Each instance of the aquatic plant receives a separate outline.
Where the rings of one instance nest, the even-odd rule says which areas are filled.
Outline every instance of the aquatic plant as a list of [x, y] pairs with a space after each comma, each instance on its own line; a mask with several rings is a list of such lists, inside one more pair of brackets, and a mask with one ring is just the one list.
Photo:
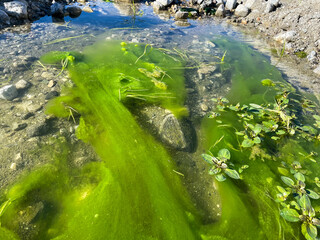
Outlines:
[[210, 168], [209, 173], [210, 175], [214, 175], [217, 180], [221, 182], [226, 180], [226, 175], [234, 179], [240, 179], [239, 173], [235, 170], [230, 168], [228, 164], [232, 166], [232, 163], [227, 163], [228, 160], [230, 160], [231, 155], [228, 149], [221, 149], [218, 153], [217, 157], [212, 156], [207, 154], [202, 154], [202, 158], [207, 162], [212, 165], [214, 165]]

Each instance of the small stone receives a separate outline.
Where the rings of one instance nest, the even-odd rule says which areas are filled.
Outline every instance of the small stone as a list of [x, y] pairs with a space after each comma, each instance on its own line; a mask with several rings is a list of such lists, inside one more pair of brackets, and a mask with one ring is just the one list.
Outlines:
[[266, 6], [265, 13], [269, 13], [273, 11], [275, 11], [276, 8], [275, 5], [272, 4], [268, 2]]
[[307, 57], [308, 61], [312, 63], [316, 63], [317, 61], [317, 56], [316, 58], [317, 54], [316, 51], [311, 51], [309, 55]]
[[70, 6], [66, 8], [66, 12], [68, 12], [69, 16], [72, 18], [76, 18], [80, 16], [82, 11], [83, 10], [79, 7], [75, 6]]
[[19, 80], [15, 85], [16, 89], [21, 90], [26, 89], [29, 85], [30, 84], [26, 81], [22, 79], [23, 80]]
[[200, 105], [201, 110], [205, 112], [208, 111], [208, 106], [206, 104], [202, 103]]
[[18, 96], [18, 93], [16, 87], [13, 85], [9, 85], [5, 86], [1, 88], [0, 89], [0, 99], [3, 99], [11, 101], [12, 100]]
[[56, 82], [52, 80], [50, 80], [47, 86], [50, 88], [54, 87], [56, 84]]
[[268, 0], [268, 4], [269, 3], [275, 6], [276, 8], [280, 6], [280, 1], [278, 0]]
[[49, 132], [50, 128], [47, 120], [44, 119], [30, 127], [27, 131], [27, 136], [31, 138], [31, 137], [40, 136], [47, 134]]
[[22, 121], [23, 120], [26, 120], [35, 115], [33, 114], [35, 113], [29, 112], [21, 116]]
[[249, 14], [249, 10], [245, 5], [241, 4], [240, 5], [239, 4], [235, 10], [235, 13], [234, 14], [239, 17], [245, 17]]
[[320, 65], [315, 69], [313, 71], [314, 73], [320, 75]]
[[225, 8], [223, 4], [221, 4], [216, 11], [215, 16], [220, 17], [225, 17]]
[[10, 169], [15, 171], [16, 169], [17, 171], [17, 164], [16, 163], [12, 163], [10, 166]]
[[231, 10], [232, 10], [236, 7], [237, 1], [238, 0], [227, 0], [226, 5], [225, 4], [226, 9]]
[[87, 6], [86, 6], [81, 10], [88, 13], [92, 13], [93, 11], [91, 7]]
[[185, 12], [180, 10], [175, 13], [175, 18], [176, 20], [181, 19], [187, 19], [188, 17], [188, 12]]
[[59, 94], [57, 91], [52, 91], [48, 93], [45, 98], [47, 100], [49, 100], [60, 95]]
[[27, 123], [23, 123], [19, 124], [17, 123], [13, 123], [13, 130], [15, 131], [19, 131], [27, 127]]
[[292, 41], [297, 34], [297, 32], [295, 31], [286, 31], [288, 32], [281, 33], [275, 36], [274, 39], [274, 40], [278, 41], [282, 43], [287, 42], [285, 43]]

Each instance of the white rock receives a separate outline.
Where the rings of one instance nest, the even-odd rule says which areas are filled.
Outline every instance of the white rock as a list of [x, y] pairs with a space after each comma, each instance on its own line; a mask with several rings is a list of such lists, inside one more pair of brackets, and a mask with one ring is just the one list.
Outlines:
[[239, 4], [235, 10], [235, 13], [234, 14], [239, 17], [245, 17], [249, 14], [249, 10], [245, 5], [241, 4], [240, 5]]
[[237, 0], [227, 0], [226, 4], [225, 8], [226, 6], [226, 9], [231, 10], [235, 8], [236, 6]]
[[281, 33], [275, 36], [274, 39], [275, 40], [281, 42], [281, 43], [288, 42], [292, 41], [295, 36], [296, 36], [297, 32], [295, 31], [286, 31], [288, 32]]
[[16, 163], [12, 163], [10, 166], [10, 169], [13, 170], [17, 170], [17, 164]]
[[5, 11], [9, 16], [13, 16], [13, 17], [25, 19], [28, 17], [27, 6], [24, 2], [17, 1], [14, 1], [10, 2], [4, 2], [4, 5]]
[[165, 7], [169, 6], [173, 1], [174, 0], [156, 0], [156, 4], [157, 2], [160, 6]]
[[26, 81], [22, 79], [23, 80], [19, 80], [15, 85], [16, 89], [21, 90], [27, 88], [29, 85], [30, 84]]
[[11, 100], [12, 100], [19, 95], [18, 94], [16, 87], [13, 85], [7, 85], [1, 88], [0, 89], [0, 99]]
[[319, 75], [320, 75], [320, 65], [315, 69], [314, 68], [313, 72]]
[[223, 4], [221, 4], [216, 11], [215, 16], [222, 17], [226, 16], [225, 15], [225, 8]]

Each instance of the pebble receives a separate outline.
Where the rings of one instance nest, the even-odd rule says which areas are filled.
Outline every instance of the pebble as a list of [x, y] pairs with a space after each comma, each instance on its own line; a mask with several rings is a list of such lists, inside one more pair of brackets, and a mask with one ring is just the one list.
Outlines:
[[21, 90], [26, 89], [29, 85], [30, 84], [26, 81], [22, 79], [23, 80], [19, 80], [15, 85], [16, 89]]
[[19, 124], [15, 122], [14, 124], [13, 122], [13, 127], [12, 127], [14, 131], [19, 131], [27, 127], [27, 123], [23, 123]]
[[16, 169], [17, 171], [17, 164], [16, 163], [12, 163], [10, 166], [10, 169], [15, 171]]
[[314, 68], [313, 72], [319, 75], [320, 75], [320, 65], [315, 69]]
[[54, 87], [56, 84], [56, 82], [52, 80], [50, 80], [47, 86], [50, 88]]
[[16, 87], [13, 85], [7, 85], [1, 88], [0, 89], [0, 99], [3, 99], [11, 101], [12, 100], [18, 96], [18, 93]]
[[202, 103], [200, 105], [201, 110], [205, 112], [208, 111], [208, 106], [206, 104]]
[[91, 7], [87, 6], [86, 6], [81, 10], [88, 13], [92, 13], [93, 11]]

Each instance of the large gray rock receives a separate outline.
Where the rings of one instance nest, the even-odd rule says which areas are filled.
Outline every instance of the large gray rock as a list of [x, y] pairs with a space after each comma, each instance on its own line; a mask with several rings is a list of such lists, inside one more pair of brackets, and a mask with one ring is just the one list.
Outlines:
[[225, 6], [227, 10], [231, 10], [235, 8], [237, 3], [237, 0], [227, 0], [226, 5]]
[[249, 14], [249, 10], [245, 5], [241, 4], [240, 5], [239, 4], [235, 10], [235, 13], [234, 14], [239, 17], [245, 17]]
[[267, 3], [265, 10], [265, 13], [269, 13], [276, 10], [276, 9], [275, 5], [271, 4], [272, 3]]
[[11, 2], [4, 2], [4, 4], [5, 12], [10, 16], [16, 17], [16, 18], [20, 19], [24, 19], [28, 18], [27, 4], [23, 2], [17, 1], [13, 1]]
[[287, 42], [288, 42], [292, 41], [297, 34], [297, 32], [295, 31], [287, 31], [283, 33], [281, 33], [279, 34], [274, 37], [274, 40], [282, 43]]
[[63, 18], [64, 16], [64, 6], [62, 4], [55, 2], [51, 5], [50, 9], [51, 11], [51, 15], [54, 17]]
[[80, 16], [82, 11], [80, 7], [74, 6], [70, 6], [66, 8], [66, 12], [68, 13], [71, 18], [75, 18]]
[[244, 5], [248, 8], [250, 9], [254, 8], [255, 3], [256, 5], [257, 0], [247, 0]]
[[213, 1], [211, 0], [205, 0], [200, 4], [200, 8], [203, 9], [205, 9], [207, 7], [213, 6]]
[[19, 95], [18, 94], [16, 87], [13, 85], [7, 85], [1, 88], [0, 89], [0, 99], [3, 99], [11, 101], [12, 100]]
[[1, 10], [0, 11], [0, 24], [4, 24], [9, 25], [10, 23], [10, 18], [7, 14], [7, 13]]
[[194, 131], [192, 127], [189, 123], [184, 120], [178, 120], [171, 111], [162, 108], [157, 106], [147, 106], [141, 109], [135, 109], [135, 115], [138, 116], [138, 120], [143, 127], [143, 128], [148, 129], [149, 132], [162, 142], [170, 147], [174, 149], [183, 150], [192, 150], [194, 146], [193, 142], [194, 138]]
[[226, 16], [225, 15], [225, 8], [223, 4], [221, 4], [216, 11], [215, 16], [222, 17]]

